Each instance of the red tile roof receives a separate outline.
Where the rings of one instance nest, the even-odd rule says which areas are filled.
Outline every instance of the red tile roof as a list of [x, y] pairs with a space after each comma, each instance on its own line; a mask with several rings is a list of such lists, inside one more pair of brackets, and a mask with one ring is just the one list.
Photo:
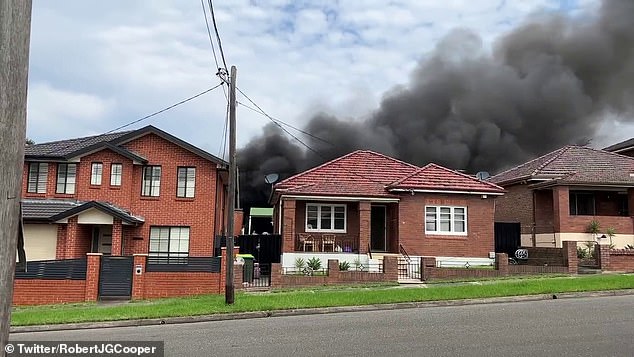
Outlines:
[[500, 173], [492, 177], [490, 181], [501, 185], [508, 184], [521, 180], [538, 179], [550, 179], [560, 183], [576, 184], [629, 185], [634, 185], [634, 158], [629, 157], [602, 150], [578, 146], [566, 146], [523, 164]]
[[395, 197], [397, 196], [388, 189], [422, 189], [452, 191], [503, 192], [502, 188], [490, 183], [480, 181], [473, 177], [433, 164], [428, 165], [422, 168], [372, 151], [358, 150], [286, 179], [275, 185], [275, 193], [282, 194], [329, 196]]
[[477, 178], [431, 163], [411, 174], [392, 184], [388, 189], [422, 190], [441, 191], [478, 192], [499, 193], [503, 193], [504, 189], [496, 185], [489, 182], [478, 180]]

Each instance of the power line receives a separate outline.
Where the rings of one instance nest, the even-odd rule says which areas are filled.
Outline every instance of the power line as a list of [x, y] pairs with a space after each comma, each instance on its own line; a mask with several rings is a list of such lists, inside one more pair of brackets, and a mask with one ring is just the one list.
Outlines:
[[219, 70], [220, 66], [218, 62], [214, 44], [213, 43], [212, 35], [211, 32], [208, 21], [207, 14], [204, 2], [204, 0], [201, 0], [201, 4], [205, 21], [207, 31], [214, 59], [216, 65], [216, 69]]
[[[223, 81], [217, 85], [176, 103], [169, 106], [160, 110], [125, 124], [103, 133], [98, 136], [106, 135], [122, 129], [150, 118], [167, 111], [188, 102], [216, 89], [224, 84]], [[79, 145], [83, 143], [88, 140], [95, 138], [95, 136], [85, 138], [78, 142], [72, 142], [68, 145], [62, 148], [56, 148], [52, 149], [46, 153], [46, 155], [50, 154], [55, 151], [61, 151], [73, 146]]]
[[[275, 119], [269, 115], [248, 96], [240, 89], [236, 86], [236, 90], [240, 92], [245, 98], [257, 108], [259, 113], [263, 115], [294, 139], [309, 150], [313, 152], [323, 160], [328, 161], [327, 157], [315, 149], [314, 149], [297, 137], [292, 134], [280, 124], [279, 120]], [[358, 173], [348, 169], [343, 169], [353, 175], [363, 178], [372, 182], [378, 183], [383, 185], [384, 183]], [[307, 134], [314, 137], [314, 136], [303, 131], [298, 129], [295, 129], [299, 131]], [[319, 139], [331, 145], [335, 146], [335, 145], [322, 139]]]
[[[205, 21], [208, 37], [212, 51], [213, 56], [216, 67], [216, 75], [218, 76], [222, 75], [222, 69], [218, 61], [214, 44], [207, 16], [207, 13], [205, 5], [204, 0], [201, 0], [201, 4]], [[225, 87], [223, 87], [223, 92], [228, 102], [228, 100], [227, 91], [226, 93]]]
[[174, 108], [185, 103], [197, 98], [223, 85], [223, 83], [219, 83], [219, 84], [203, 91], [186, 99], [180, 101], [176, 103], [158, 111], [148, 115], [116, 128], [112, 130], [103, 134], [108, 134], [132, 125], [144, 120], [145, 120], [157, 115]]
[[217, 40], [221, 56], [225, 71], [229, 68], [228, 67], [226, 63], [224, 52], [222, 46], [220, 37], [215, 17], [212, 0], [208, 0], [209, 5], [212, 18], [213, 25]]
[[301, 133], [323, 142], [332, 146], [336, 146], [331, 142], [326, 140], [311, 133], [296, 127], [279, 119], [272, 117], [266, 113], [256, 109], [241, 102], [237, 101], [237, 104], [240, 105], [257, 113], [267, 117], [272, 120], [278, 122], [283, 125], [287, 126]]

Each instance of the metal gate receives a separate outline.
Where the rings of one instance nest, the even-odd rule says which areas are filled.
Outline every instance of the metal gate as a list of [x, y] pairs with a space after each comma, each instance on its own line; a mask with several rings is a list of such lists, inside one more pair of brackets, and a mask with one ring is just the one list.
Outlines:
[[131, 296], [132, 286], [133, 262], [133, 257], [111, 256], [103, 256], [101, 260], [101, 265], [99, 283], [99, 298], [128, 298]]
[[515, 252], [521, 245], [521, 227], [519, 223], [494, 222], [495, 252], [498, 253], [507, 253], [509, 257], [513, 257]]

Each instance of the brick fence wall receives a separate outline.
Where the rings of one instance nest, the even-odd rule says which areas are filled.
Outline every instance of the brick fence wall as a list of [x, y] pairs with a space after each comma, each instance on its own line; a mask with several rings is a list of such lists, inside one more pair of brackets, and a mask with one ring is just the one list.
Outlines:
[[97, 300], [101, 253], [88, 253], [87, 258], [86, 276], [85, 280], [57, 279], [14, 279], [13, 305], [17, 306], [24, 305], [37, 305], [81, 302]]
[[271, 287], [276, 288], [301, 287], [361, 283], [384, 282], [394, 282], [398, 281], [398, 263], [396, 257], [386, 256], [383, 260], [383, 272], [341, 271], [339, 269], [339, 261], [335, 259], [328, 260], [328, 275], [320, 276], [290, 275], [283, 274], [281, 263], [273, 263], [271, 269]]
[[611, 249], [607, 246], [601, 245], [597, 245], [596, 250], [599, 265], [602, 270], [607, 271], [634, 272], [634, 250], [619, 249], [619, 250]]
[[[221, 272], [146, 272], [146, 266], [147, 254], [134, 254], [134, 266], [142, 266], [141, 275], [131, 271], [133, 280], [131, 297], [133, 300], [206, 294], [222, 294], [225, 290], [225, 274], [226, 248], [222, 249]], [[87, 257], [86, 280], [25, 279], [15, 279], [14, 286], [13, 304], [17, 306], [22, 305], [38, 305], [83, 302], [97, 301], [99, 292], [99, 277], [102, 253], [88, 253]], [[237, 290], [242, 288], [243, 273], [241, 265], [234, 265], [234, 285]], [[238, 253], [240, 247], [235, 247], [234, 254]]]
[[[562, 248], [547, 248], [547, 251], [535, 250], [529, 253], [529, 262], [532, 253], [534, 258], [530, 265], [508, 265], [508, 255], [504, 253], [496, 253], [495, 265], [495, 269], [486, 269], [440, 268], [436, 267], [436, 260], [432, 257], [423, 257], [421, 260], [422, 279], [426, 281], [433, 280], [443, 280], [462, 279], [490, 277], [491, 278], [515, 275], [554, 273], [576, 274], [578, 271], [578, 264], [576, 248], [576, 242], [569, 241], [565, 241]], [[559, 265], [551, 265], [548, 263], [559, 263]], [[537, 265], [539, 261], [543, 265]]]

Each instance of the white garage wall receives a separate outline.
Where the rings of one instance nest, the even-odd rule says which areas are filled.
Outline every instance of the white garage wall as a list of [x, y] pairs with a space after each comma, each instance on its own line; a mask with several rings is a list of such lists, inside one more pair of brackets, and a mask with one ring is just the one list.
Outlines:
[[57, 235], [57, 224], [25, 224], [24, 227], [25, 252], [26, 250], [27, 261], [42, 260], [54, 260], [56, 257]]

